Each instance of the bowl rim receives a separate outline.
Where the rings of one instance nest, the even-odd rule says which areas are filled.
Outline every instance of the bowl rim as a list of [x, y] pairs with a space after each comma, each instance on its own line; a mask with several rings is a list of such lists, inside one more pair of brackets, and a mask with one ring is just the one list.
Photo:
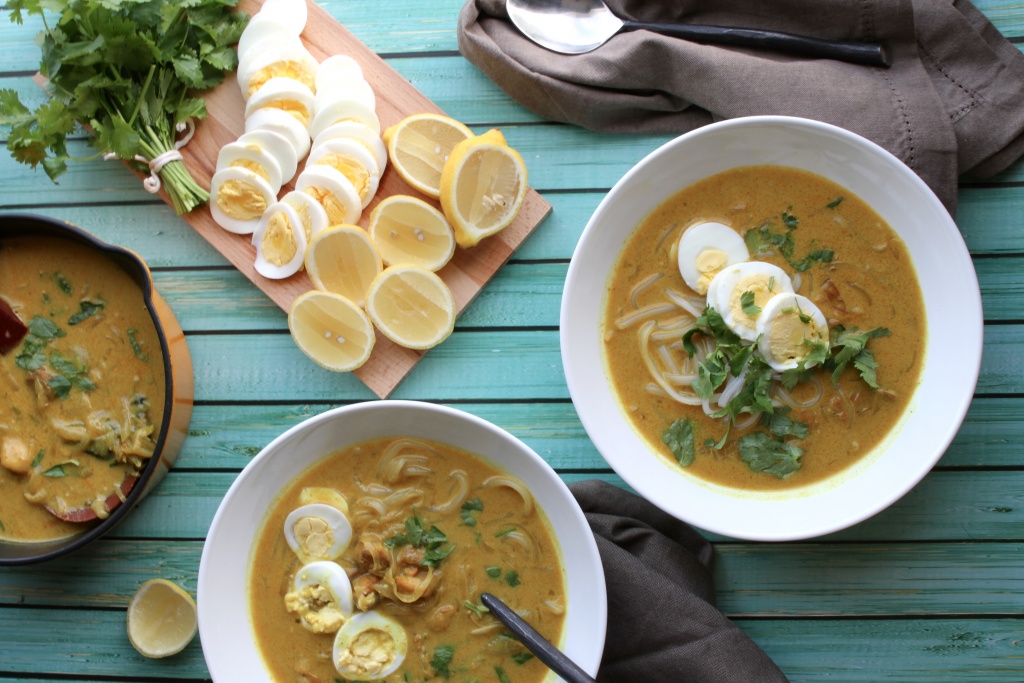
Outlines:
[[[477, 429], [488, 436], [503, 441], [520, 454], [525, 456], [537, 470], [564, 498], [573, 526], [587, 532], [572, 540], [582, 543], [595, 582], [601, 589], [594, 595], [588, 594], [586, 607], [596, 631], [587, 641], [591, 646], [589, 659], [577, 657], [575, 662], [592, 675], [596, 675], [603, 653], [607, 624], [607, 599], [605, 577], [596, 540], [583, 511], [563, 480], [539, 454], [512, 433], [480, 417], [459, 409], [426, 401], [388, 399], [353, 403], [330, 409], [305, 419], [289, 428], [269, 442], [242, 470], [223, 497], [211, 522], [201, 554], [197, 583], [199, 634], [207, 667], [213, 680], [232, 680], [229, 675], [220, 676], [223, 664], [213, 662], [207, 648], [213, 646], [210, 640], [220, 636], [212, 621], [217, 611], [213, 606], [217, 595], [212, 585], [220, 568], [215, 566], [214, 555], [222, 551], [214, 549], [210, 540], [215, 539], [235, 499], [240, 496], [249, 479], [257, 476], [264, 463], [277, 455], [282, 446], [318, 428], [321, 424], [338, 418], [357, 419], [369, 413], [384, 411], [398, 412], [411, 411], [417, 415], [416, 420], [437, 416], [465, 423], [470, 429]], [[334, 452], [363, 441], [356, 439], [315, 456], [290, 475], [288, 481], [279, 483], [274, 488], [274, 500], [290, 482]], [[545, 510], [564, 561], [565, 549], [554, 527], [566, 518], [561, 517], [557, 520]], [[246, 574], [243, 584], [247, 587], [252, 546], [250, 542], [244, 563]], [[501, 469], [501, 463], [490, 454], [477, 454]], [[246, 603], [246, 633], [252, 637], [249, 609]], [[566, 573], [564, 577], [567, 594], [571, 593], [572, 578]], [[257, 521], [253, 536], [258, 535], [265, 520], [265, 516]], [[554, 674], [549, 674], [545, 681], [558, 680]], [[570, 636], [567, 623], [562, 639]], [[454, 439], [446, 442], [464, 450], [470, 450], [453, 443]], [[399, 428], [390, 436], [402, 436]]]
[[[859, 135], [833, 125], [804, 118], [784, 116], [750, 116], [713, 123], [677, 137], [659, 146], [627, 171], [600, 202], [582, 232], [567, 271], [560, 312], [560, 337], [563, 368], [573, 403], [582, 424], [601, 455], [624, 481], [647, 499], [670, 514], [703, 529], [729, 537], [759, 541], [779, 541], [800, 540], [838, 531], [870, 518], [896, 501], [921, 481], [947, 449], [968, 411], [980, 372], [983, 340], [982, 304], [976, 273], [963, 237], [949, 213], [922, 179], [889, 151]], [[747, 128], [768, 136], [771, 129], [792, 131], [835, 140], [860, 153], [876, 156], [884, 170], [894, 173], [917, 194], [942, 225], [955, 262], [963, 279], [964, 297], [970, 309], [958, 331], [958, 342], [962, 344], [965, 390], [954, 402], [947, 422], [932, 429], [934, 453], [920, 462], [917, 470], [883, 496], [840, 519], [808, 519], [804, 528], [784, 530], [747, 529], [709, 517], [706, 511], [686, 509], [686, 495], [668, 499], [659, 483], [646, 480], [629, 467], [628, 455], [610, 448], [606, 424], [592, 407], [593, 397], [580, 388], [586, 373], [594, 374], [594, 368], [586, 363], [579, 351], [597, 337], [597, 330], [579, 330], [580, 323], [574, 323], [574, 300], [584, 296], [578, 292], [590, 286], [593, 297], [593, 283], [583, 285], [582, 276], [591, 242], [597, 240], [603, 217], [620, 197], [643, 182], [645, 170], [698, 140], [741, 132]], [[621, 252], [622, 246], [640, 223], [637, 218], [614, 248], [613, 263]], [[663, 459], [643, 443], [625, 416], [620, 416], [645, 452], [653, 458]], [[701, 486], [711, 489], [713, 485], [694, 483], [694, 475], [688, 475], [686, 494]], [[912, 410], [908, 407], [894, 431], [901, 431]], [[729, 165], [724, 169], [771, 162], [751, 161]], [[602, 352], [600, 376], [607, 376]], [[608, 275], [606, 270], [599, 288], [603, 292]], [[732, 494], [750, 493], [731, 488]], [[920, 282], [920, 264], [914, 260]], [[691, 183], [680, 183], [675, 192]], [[669, 475], [668, 462], [662, 469]], [[912, 399], [918, 397], [920, 384]], [[719, 496], [727, 487], [719, 487]], [[923, 367], [921, 383], [926, 375]]]
[[[109, 516], [80, 533], [62, 539], [34, 542], [15, 542], [0, 540], [0, 547], [26, 549], [26, 555], [14, 557], [0, 557], [0, 566], [19, 566], [48, 561], [76, 551], [110, 531], [134, 508], [144, 494], [151, 479], [159, 467], [171, 424], [174, 383], [169, 342], [154, 301], [155, 287], [148, 265], [137, 253], [127, 248], [107, 242], [80, 227], [69, 222], [38, 214], [1, 212], [0, 217], [0, 240], [18, 236], [46, 235], [74, 241], [99, 252], [127, 273], [140, 288], [147, 311], [155, 329], [159, 343], [164, 373], [164, 411], [156, 441], [156, 449], [123, 502], [112, 511]], [[27, 554], [34, 546], [42, 550], [36, 554]]]

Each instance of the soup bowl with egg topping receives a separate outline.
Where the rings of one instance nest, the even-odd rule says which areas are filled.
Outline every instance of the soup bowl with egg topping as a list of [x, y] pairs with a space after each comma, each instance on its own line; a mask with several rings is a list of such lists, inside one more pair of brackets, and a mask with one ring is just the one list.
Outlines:
[[0, 219], [0, 404], [0, 555], [0, 565], [20, 565], [51, 559], [82, 547], [114, 528], [172, 466], [183, 442], [191, 415], [193, 387], [191, 358], [179, 323], [155, 289], [146, 262], [129, 250], [106, 243], [70, 224], [40, 216], [4, 213]]
[[562, 480], [535, 452], [504, 430], [462, 411], [422, 402], [389, 400], [357, 404], [331, 410], [302, 422], [275, 439], [243, 469], [217, 510], [203, 549], [198, 578], [199, 631], [206, 661], [213, 681], [368, 680], [424, 680], [457, 672], [482, 679], [506, 675], [522, 683], [557, 680], [480, 604], [481, 592], [496, 594], [589, 673], [596, 673], [603, 649], [607, 610], [603, 570], [595, 541], [583, 513]]
[[979, 375], [983, 320], [977, 278], [960, 232], [940, 202], [915, 173], [886, 151], [853, 133], [822, 123], [789, 117], [752, 117], [713, 124], [670, 141], [637, 164], [610, 191], [587, 224], [568, 269], [561, 311], [560, 340], [567, 383], [582, 424], [604, 458], [630, 486], [664, 510], [703, 529], [735, 538], [777, 541], [814, 537], [848, 527], [886, 508], [918, 483], [942, 455], [963, 420]]

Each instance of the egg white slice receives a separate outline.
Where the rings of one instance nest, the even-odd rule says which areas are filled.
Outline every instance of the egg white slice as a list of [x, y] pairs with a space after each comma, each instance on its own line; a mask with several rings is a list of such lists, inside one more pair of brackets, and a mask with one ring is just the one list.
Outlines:
[[255, 129], [240, 136], [235, 143], [251, 146], [259, 147], [272, 156], [278, 162], [282, 178], [282, 184], [290, 181], [297, 171], [298, 159], [295, 147], [285, 136], [272, 130], [264, 129]]
[[[404, 661], [408, 651], [408, 638], [402, 625], [392, 618], [374, 610], [353, 615], [338, 632], [334, 642], [332, 655], [335, 667], [339, 674], [348, 680], [372, 680], [384, 678], [397, 671]], [[366, 653], [376, 654], [380, 652], [386, 659], [380, 661]]]
[[270, 186], [275, 189], [275, 195], [280, 189], [283, 181], [281, 165], [277, 158], [262, 147], [256, 144], [247, 144], [236, 141], [222, 147], [218, 154], [215, 172], [231, 166], [241, 166], [249, 169], [264, 177]]
[[337, 80], [346, 81], [356, 79], [364, 79], [363, 71], [354, 58], [347, 55], [339, 54], [329, 57], [320, 63], [317, 71], [315, 84], [317, 91], [330, 88]]
[[302, 268], [307, 244], [306, 232], [298, 214], [289, 204], [279, 201], [267, 208], [253, 233], [252, 242], [256, 249], [255, 270], [267, 279], [283, 279], [295, 274]]
[[339, 122], [349, 120], [361, 123], [369, 127], [376, 135], [380, 135], [381, 128], [379, 119], [373, 107], [362, 101], [354, 99], [342, 98], [330, 102], [321, 107], [314, 107], [313, 121], [310, 125], [310, 136], [315, 139], [328, 127]]
[[323, 206], [307, 193], [298, 190], [294, 190], [282, 196], [281, 201], [292, 207], [301, 220], [306, 236], [307, 245], [315, 236], [330, 226], [329, 218]]
[[679, 271], [687, 285], [699, 294], [706, 294], [711, 280], [724, 268], [732, 264], [749, 260], [749, 252], [742, 236], [729, 226], [715, 222], [703, 222], [691, 226], [684, 231], [679, 240], [677, 247], [677, 259]]
[[344, 569], [334, 561], [316, 561], [303, 565], [294, 576], [292, 593], [286, 596], [286, 605], [290, 611], [299, 614], [304, 627], [316, 633], [332, 633], [338, 631], [353, 613], [353, 593], [350, 580]]
[[[790, 293], [794, 291], [790, 277], [779, 267], [765, 262], [755, 261], [735, 263], [723, 269], [712, 280], [707, 289], [707, 303], [720, 313], [727, 327], [744, 340], [753, 342], [757, 339], [756, 323], [766, 303], [773, 297], [782, 293]], [[753, 308], [744, 311], [742, 297], [747, 291], [753, 294]]]
[[263, 108], [255, 111], [245, 119], [245, 133], [257, 130], [266, 130], [277, 133], [285, 138], [292, 145], [297, 160], [305, 157], [309, 152], [311, 141], [307, 129], [294, 117], [282, 110], [271, 108]]
[[386, 167], [388, 159], [386, 147], [379, 135], [375, 133], [371, 127], [359, 122], [350, 120], [337, 122], [327, 127], [313, 140], [310, 153], [311, 155], [318, 145], [335, 138], [352, 138], [357, 140], [368, 148], [374, 156], [381, 174]]
[[338, 77], [322, 88], [318, 87], [316, 93], [316, 109], [324, 109], [333, 101], [345, 99], [358, 101], [375, 110], [376, 106], [376, 95], [369, 83], [361, 77], [355, 78], [348, 78]]
[[361, 201], [361, 208], [366, 208], [378, 189], [380, 174], [380, 169], [373, 154], [359, 141], [349, 138], [336, 138], [325, 142], [311, 150], [306, 162], [307, 169], [314, 165], [326, 165], [338, 170], [350, 180], [358, 193]]
[[[247, 48], [238, 52], [238, 65], [236, 69], [236, 75], [248, 74], [252, 75], [252, 66], [255, 61], [260, 60], [265, 62], [267, 55], [287, 54], [300, 55], [305, 48], [304, 44], [298, 36], [289, 33], [279, 28], [275, 31], [270, 28], [260, 30], [260, 35], [255, 35], [248, 41]], [[312, 78], [310, 87], [315, 89], [315, 69], [310, 74]], [[243, 98], [247, 100], [250, 94], [243, 89]], [[305, 63], [304, 56], [302, 63]], [[304, 68], [299, 70], [304, 72]]]
[[255, 44], [248, 54], [245, 63], [240, 62], [237, 72], [238, 84], [246, 101], [268, 80], [275, 77], [289, 77], [303, 82], [312, 92], [315, 88], [315, 78], [318, 62], [297, 39], [294, 43], [280, 44], [275, 41], [273, 49], [263, 49], [260, 43]]
[[299, 34], [280, 22], [272, 13], [268, 14], [261, 11], [252, 17], [240, 37], [237, 48], [237, 52], [240, 62], [253, 54], [252, 49], [255, 45], [264, 41], [273, 41], [282, 42], [293, 41], [299, 38]]
[[783, 293], [772, 298], [765, 305], [757, 321], [757, 329], [759, 336], [758, 349], [772, 369], [779, 372], [796, 368], [817, 345], [824, 344], [827, 350], [829, 342], [829, 330], [825, 316], [809, 298], [793, 293]]
[[309, 88], [299, 81], [292, 78], [282, 77], [269, 78], [250, 98], [246, 104], [244, 116], [248, 117], [258, 110], [266, 108], [278, 109], [289, 113], [307, 129], [314, 104], [314, 97]]
[[269, 17], [281, 25], [285, 29], [298, 35], [304, 30], [308, 20], [308, 11], [306, 0], [266, 0], [261, 7], [257, 15]]
[[287, 516], [284, 525], [284, 535], [289, 546], [303, 562], [319, 560], [333, 560], [345, 552], [352, 538], [352, 527], [347, 517], [338, 509], [322, 503], [316, 503], [299, 506]]
[[237, 234], [249, 234], [254, 231], [265, 209], [276, 201], [276, 193], [269, 183], [255, 172], [241, 166], [229, 166], [215, 173], [211, 180], [210, 199], [209, 204], [213, 220], [224, 229]]
[[330, 225], [345, 224], [357, 224], [362, 212], [362, 203], [358, 192], [349, 180], [340, 172], [332, 167], [324, 165], [308, 165], [296, 180], [296, 189], [311, 195], [326, 211]]

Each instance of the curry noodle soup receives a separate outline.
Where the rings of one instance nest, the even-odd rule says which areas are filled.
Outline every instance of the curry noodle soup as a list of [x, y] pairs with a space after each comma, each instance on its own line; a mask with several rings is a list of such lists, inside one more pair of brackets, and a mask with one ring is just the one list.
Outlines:
[[18, 236], [0, 241], [0, 295], [29, 330], [22, 342], [0, 357], [0, 539], [30, 542], [63, 538], [83, 531], [83, 522], [106, 518], [111, 510], [124, 500], [156, 448], [157, 433], [164, 417], [165, 381], [160, 342], [140, 288], [126, 272], [96, 250], [73, 240], [54, 237]]
[[361, 443], [331, 455], [311, 467], [284, 490], [265, 519], [250, 558], [249, 609], [258, 647], [274, 680], [279, 683], [350, 680], [420, 681], [440, 676], [457, 680], [505, 680], [515, 683], [539, 683], [549, 672], [480, 604], [480, 593], [493, 593], [517, 611], [554, 644], [560, 642], [566, 603], [565, 579], [559, 549], [545, 515], [524, 485], [476, 456], [442, 443], [406, 438], [388, 438]]
[[610, 278], [602, 325], [605, 367], [618, 398], [636, 431], [666, 460], [707, 481], [741, 489], [774, 490], [804, 486], [835, 475], [872, 450], [897, 423], [919, 381], [925, 346], [925, 318], [922, 296], [907, 249], [895, 232], [862, 200], [827, 179], [805, 171], [779, 166], [753, 166], [729, 170], [687, 187], [644, 218], [623, 249]]

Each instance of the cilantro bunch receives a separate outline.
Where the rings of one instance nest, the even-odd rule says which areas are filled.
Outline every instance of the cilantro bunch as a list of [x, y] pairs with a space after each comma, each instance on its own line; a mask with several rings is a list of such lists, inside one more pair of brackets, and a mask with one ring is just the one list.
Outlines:
[[[12, 126], [7, 144], [13, 158], [34, 168], [40, 163], [52, 181], [66, 171], [68, 161], [86, 161], [111, 153], [148, 171], [148, 163], [136, 162], [136, 156], [151, 160], [173, 149], [179, 124], [207, 116], [204, 101], [193, 92], [210, 88], [222, 82], [226, 71], [237, 68], [236, 45], [249, 16], [232, 11], [238, 0], [8, 0], [12, 22], [22, 23], [25, 15], [39, 15], [45, 24], [36, 41], [41, 47], [40, 73], [48, 79], [51, 99], [31, 112], [12, 90], [0, 90], [0, 124]], [[209, 193], [195, 181], [180, 161], [170, 161], [158, 173], [178, 215], [189, 212], [209, 199]], [[75, 158], [68, 153], [66, 141], [78, 122], [88, 127], [93, 135], [90, 145], [98, 151], [89, 157]]]

